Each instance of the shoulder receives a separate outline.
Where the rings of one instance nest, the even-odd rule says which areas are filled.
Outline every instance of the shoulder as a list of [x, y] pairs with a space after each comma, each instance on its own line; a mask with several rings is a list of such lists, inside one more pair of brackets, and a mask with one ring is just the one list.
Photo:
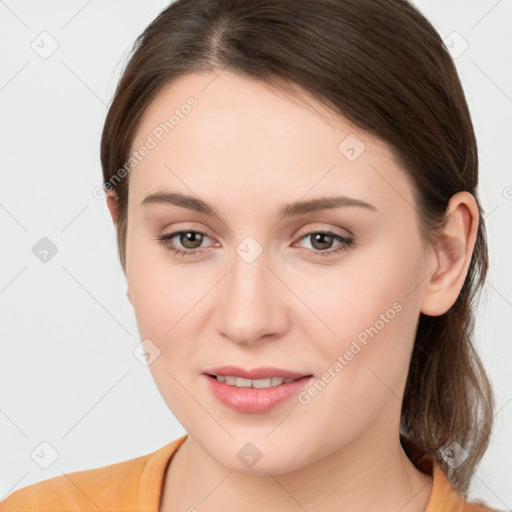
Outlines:
[[496, 508], [491, 508], [486, 504], [482, 501], [464, 501], [463, 507], [461, 512], [504, 512], [506, 511], [495, 509]]
[[437, 460], [415, 440], [400, 433], [400, 440], [405, 452], [417, 468], [424, 473], [433, 477], [433, 484], [430, 498], [425, 512], [506, 512], [503, 510], [498, 510], [490, 507], [481, 500], [467, 501], [463, 495], [458, 492], [451, 482], [445, 470]]
[[158, 478], [163, 476], [167, 462], [184, 438], [180, 438], [151, 453], [128, 460], [102, 467], [62, 474], [24, 487], [12, 493], [0, 503], [0, 512], [32, 512], [91, 511], [106, 510], [113, 512], [138, 509], [142, 494], [145, 496], [160, 492]]
[[101, 509], [107, 498], [121, 500], [126, 504], [133, 500], [133, 493], [137, 491], [137, 486], [133, 486], [138, 480], [148, 456], [148, 455], [103, 467], [64, 474], [47, 479], [27, 486], [16, 491], [7, 497], [0, 505], [0, 512], [38, 511], [77, 510], [84, 511]]

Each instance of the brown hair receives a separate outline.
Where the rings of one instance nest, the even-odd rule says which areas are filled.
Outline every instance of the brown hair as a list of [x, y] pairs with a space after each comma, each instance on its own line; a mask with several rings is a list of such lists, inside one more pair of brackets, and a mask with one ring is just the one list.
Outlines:
[[[478, 164], [477, 145], [464, 93], [452, 59], [435, 29], [413, 5], [404, 0], [178, 0], [165, 9], [140, 35], [118, 85], [105, 122], [101, 143], [101, 159], [105, 189], [115, 189], [118, 197], [119, 219], [117, 233], [120, 259], [124, 272], [127, 221], [128, 179], [119, 179], [118, 171], [128, 160], [134, 135], [142, 114], [160, 90], [177, 76], [196, 71], [230, 70], [280, 87], [295, 84], [359, 127], [379, 137], [391, 147], [414, 184], [423, 237], [431, 242], [444, 222], [448, 200], [458, 191], [468, 191], [477, 198]], [[493, 424], [494, 398], [493, 391], [480, 359], [472, 344], [476, 298], [485, 280], [488, 264], [485, 228], [481, 207], [477, 199], [480, 216], [476, 242], [467, 276], [456, 302], [445, 314], [433, 318], [421, 313], [402, 404], [401, 435], [416, 442], [437, 460], [460, 493], [466, 498], [472, 474], [487, 448]], [[467, 459], [452, 471], [441, 451], [453, 442], [458, 443], [467, 453]]]

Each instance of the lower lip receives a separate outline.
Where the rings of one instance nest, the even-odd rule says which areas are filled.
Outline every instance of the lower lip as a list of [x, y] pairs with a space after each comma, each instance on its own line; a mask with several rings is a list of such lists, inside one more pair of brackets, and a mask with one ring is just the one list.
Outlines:
[[237, 387], [219, 381], [215, 378], [208, 375], [204, 375], [207, 380], [210, 389], [217, 398], [225, 405], [239, 412], [248, 413], [264, 413], [274, 408], [279, 404], [297, 394], [304, 389], [313, 377], [311, 376], [301, 378], [291, 382], [268, 388]]

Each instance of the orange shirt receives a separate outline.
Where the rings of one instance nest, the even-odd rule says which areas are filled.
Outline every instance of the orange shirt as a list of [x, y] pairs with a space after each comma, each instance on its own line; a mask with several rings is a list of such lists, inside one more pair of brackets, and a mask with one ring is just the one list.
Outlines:
[[[57, 476], [32, 484], [13, 492], [0, 503], [0, 512], [99, 512], [158, 512], [166, 468], [172, 456], [188, 436], [184, 435], [152, 453], [122, 462], [98, 468], [74, 472]], [[464, 501], [452, 486], [442, 468], [434, 461], [433, 468], [433, 484], [431, 496], [425, 512], [495, 512], [483, 504]]]

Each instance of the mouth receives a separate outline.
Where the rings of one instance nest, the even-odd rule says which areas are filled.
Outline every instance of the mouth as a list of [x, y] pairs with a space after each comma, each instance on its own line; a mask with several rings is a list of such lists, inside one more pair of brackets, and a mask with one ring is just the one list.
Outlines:
[[[314, 379], [312, 374], [303, 375], [297, 374], [290, 376], [290, 372], [283, 372], [289, 375], [283, 376], [273, 370], [265, 369], [255, 370], [251, 373], [267, 374], [267, 376], [256, 378], [247, 378], [232, 370], [228, 372], [213, 372], [209, 371], [203, 374], [207, 387], [220, 403], [239, 413], [263, 414], [287, 402], [302, 392], [307, 385]], [[245, 375], [250, 372], [245, 370]]]
[[274, 387], [289, 383], [300, 379], [312, 377], [312, 373], [302, 372], [275, 367], [261, 367], [249, 369], [230, 365], [205, 369], [203, 373], [211, 378], [228, 385], [243, 388], [265, 388]]
[[265, 389], [279, 386], [300, 380], [309, 378], [313, 375], [306, 375], [294, 378], [276, 377], [277, 376], [257, 379], [251, 379], [230, 375], [224, 375], [206, 374], [211, 378], [231, 386], [241, 388], [250, 388]]

